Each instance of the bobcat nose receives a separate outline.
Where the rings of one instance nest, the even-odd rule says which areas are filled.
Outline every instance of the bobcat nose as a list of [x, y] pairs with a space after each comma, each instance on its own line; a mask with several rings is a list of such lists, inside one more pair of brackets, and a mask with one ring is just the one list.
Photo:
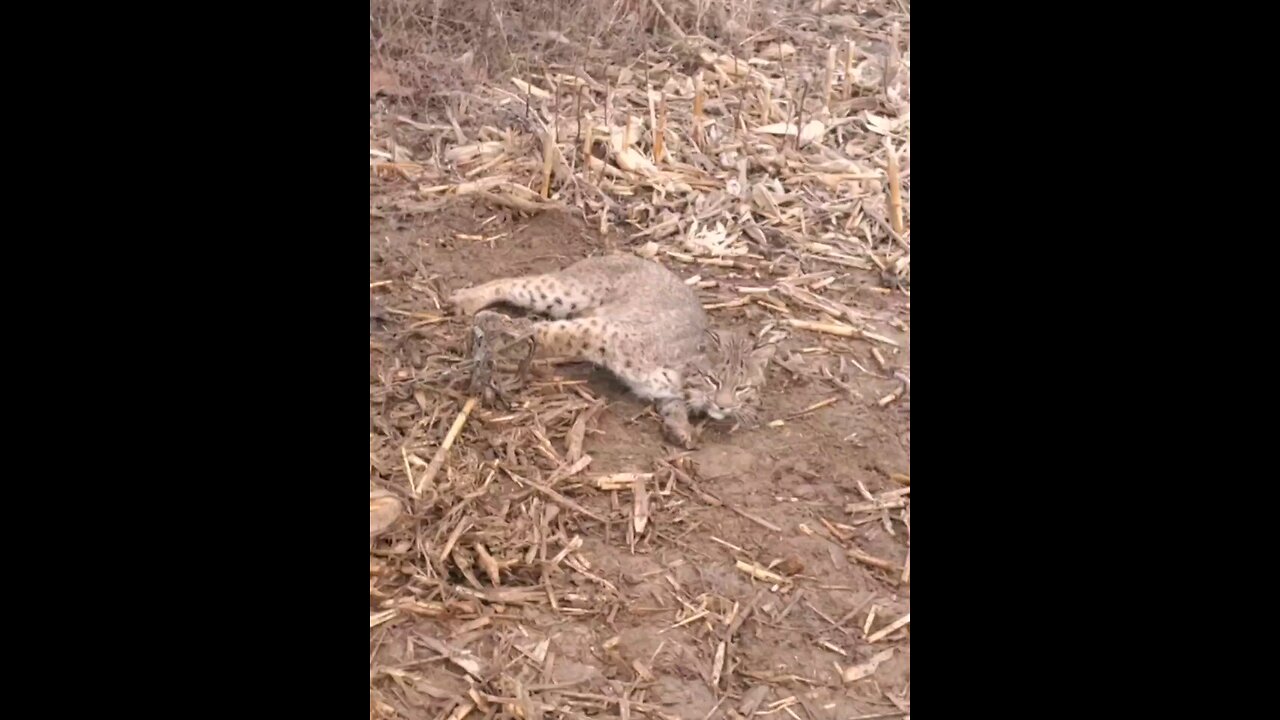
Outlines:
[[713, 401], [722, 411], [729, 412], [733, 411], [737, 406], [737, 399], [735, 395], [732, 391], [726, 389], [722, 389], [714, 395]]

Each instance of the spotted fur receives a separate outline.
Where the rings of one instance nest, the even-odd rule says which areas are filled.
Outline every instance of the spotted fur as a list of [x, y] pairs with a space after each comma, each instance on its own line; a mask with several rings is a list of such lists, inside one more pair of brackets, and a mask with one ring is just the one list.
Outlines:
[[[586, 360], [611, 370], [639, 397], [655, 401], [668, 438], [687, 448], [693, 444], [689, 412], [752, 424], [775, 346], [758, 344], [749, 337], [733, 332], [718, 333], [709, 329], [707, 316], [692, 289], [660, 264], [623, 253], [585, 259], [557, 272], [495, 280], [456, 292], [449, 300], [461, 313], [475, 316], [475, 322], [484, 330], [534, 337], [539, 354]], [[547, 316], [551, 319], [513, 318], [484, 308], [503, 302]]]

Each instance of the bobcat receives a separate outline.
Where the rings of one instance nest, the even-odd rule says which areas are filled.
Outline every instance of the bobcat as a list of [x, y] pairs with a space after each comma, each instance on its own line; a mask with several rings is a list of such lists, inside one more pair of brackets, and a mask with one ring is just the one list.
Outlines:
[[[475, 316], [475, 323], [486, 332], [533, 337], [540, 354], [573, 357], [603, 366], [621, 379], [639, 397], [655, 401], [668, 439], [686, 448], [693, 447], [689, 411], [719, 420], [727, 418], [754, 424], [759, 394], [776, 345], [758, 343], [738, 333], [717, 334], [709, 329], [707, 317], [693, 290], [662, 265], [627, 254], [589, 257], [554, 273], [499, 279], [455, 292], [449, 300], [460, 313]], [[551, 317], [551, 321], [514, 318], [484, 308], [503, 302]]]

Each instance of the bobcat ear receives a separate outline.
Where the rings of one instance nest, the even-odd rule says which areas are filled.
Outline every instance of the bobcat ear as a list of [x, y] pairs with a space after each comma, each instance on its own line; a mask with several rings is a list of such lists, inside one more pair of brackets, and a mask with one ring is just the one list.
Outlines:
[[751, 383], [755, 384], [764, 383], [767, 366], [776, 353], [777, 345], [770, 343], [755, 347], [748, 357], [747, 365], [748, 369], [748, 376]]
[[720, 347], [721, 345], [721, 339], [718, 333], [713, 330], [709, 328], [704, 330], [705, 335], [713, 342], [715, 346]]
[[748, 357], [747, 362], [748, 379], [751, 384], [760, 384], [764, 382], [768, 365], [776, 352], [777, 346], [772, 344], [758, 346], [752, 350]]
[[753, 349], [750, 356], [751, 360], [754, 364], [764, 365], [771, 361], [776, 353], [777, 347], [776, 343], [767, 343], [769, 344], [759, 345]]

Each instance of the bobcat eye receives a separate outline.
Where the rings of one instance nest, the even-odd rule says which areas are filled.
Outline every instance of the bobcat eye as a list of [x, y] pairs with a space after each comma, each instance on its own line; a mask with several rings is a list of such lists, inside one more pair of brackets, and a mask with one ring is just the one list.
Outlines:
[[705, 372], [700, 370], [696, 370], [697, 374], [708, 384], [718, 389], [720, 387], [720, 383], [712, 376]]

